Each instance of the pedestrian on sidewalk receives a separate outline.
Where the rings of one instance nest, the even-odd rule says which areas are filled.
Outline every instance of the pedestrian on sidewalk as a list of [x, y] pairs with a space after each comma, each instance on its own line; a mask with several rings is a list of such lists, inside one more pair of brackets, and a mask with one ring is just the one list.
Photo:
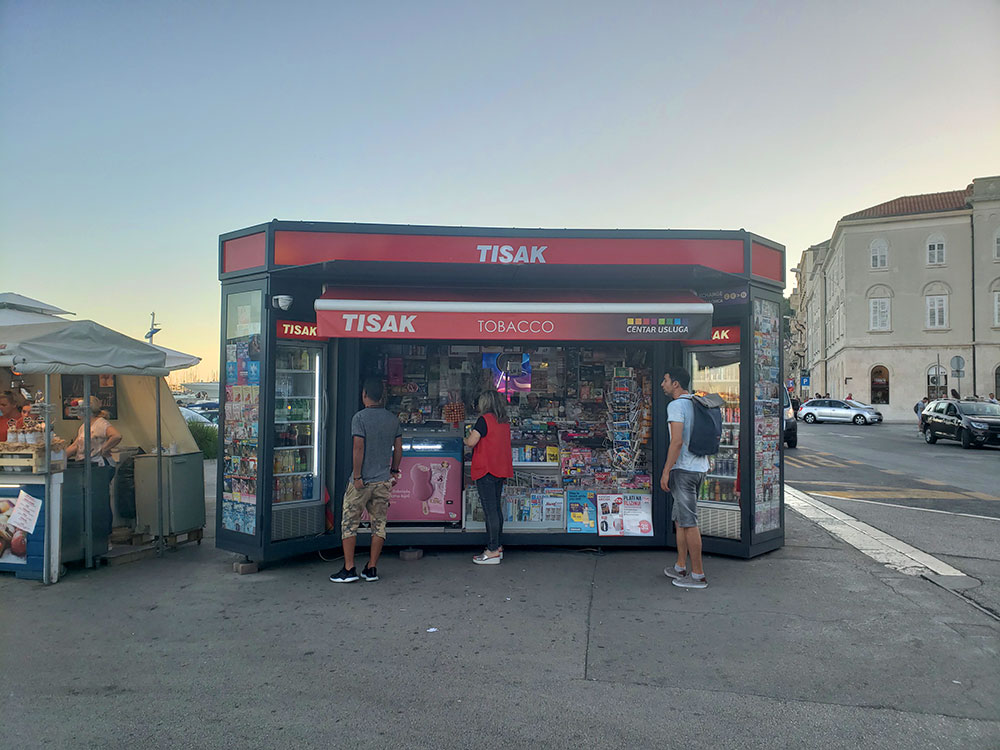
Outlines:
[[471, 476], [475, 483], [484, 512], [487, 538], [486, 547], [482, 553], [473, 557], [473, 563], [483, 565], [497, 565], [504, 559], [501, 537], [503, 527], [502, 494], [506, 479], [513, 477], [510, 422], [504, 398], [494, 390], [484, 391], [478, 401], [479, 417], [465, 440], [465, 445], [472, 448]]
[[[668, 417], [670, 440], [667, 457], [660, 480], [660, 487], [672, 495], [672, 519], [675, 524], [678, 557], [676, 564], [663, 570], [672, 580], [673, 585], [684, 588], [704, 589], [708, 586], [702, 563], [702, 541], [698, 524], [697, 501], [701, 485], [709, 468], [709, 457], [693, 455], [689, 450], [694, 421], [694, 405], [688, 392], [691, 376], [683, 367], [670, 367], [662, 378], [661, 387], [668, 400]], [[690, 569], [686, 562], [690, 556]]]
[[353, 452], [352, 475], [343, 498], [342, 529], [342, 544], [345, 563], [339, 572], [330, 576], [332, 582], [345, 583], [357, 581], [359, 577], [355, 567], [356, 538], [363, 511], [367, 510], [370, 519], [371, 531], [370, 557], [360, 576], [367, 581], [378, 581], [377, 563], [386, 539], [386, 525], [391, 489], [399, 477], [402, 454], [402, 434], [398, 418], [383, 407], [384, 385], [380, 378], [371, 377], [364, 381], [362, 395], [363, 409], [355, 414], [352, 419]]
[[994, 393], [990, 393], [989, 392], [988, 397], [989, 402], [996, 404], [1000, 403], [997, 399]]
[[929, 402], [929, 398], [925, 396], [914, 405], [913, 409], [917, 417], [918, 425], [918, 431], [920, 431], [922, 427], [922, 412]]

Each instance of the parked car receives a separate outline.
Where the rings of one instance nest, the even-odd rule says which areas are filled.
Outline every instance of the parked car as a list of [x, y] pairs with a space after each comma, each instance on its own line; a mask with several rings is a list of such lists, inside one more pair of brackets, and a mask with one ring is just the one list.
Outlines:
[[929, 403], [921, 415], [922, 429], [925, 441], [929, 444], [934, 444], [940, 438], [958, 440], [965, 449], [991, 444], [1000, 446], [1000, 405], [982, 401], [960, 401], [956, 399], [939, 399]]
[[797, 447], [797, 423], [795, 410], [791, 401], [790, 401], [788, 392], [782, 389], [784, 394], [782, 411], [783, 433], [783, 439], [789, 449]]
[[182, 415], [188, 423], [194, 422], [215, 425], [213, 421], [202, 414], [187, 407], [180, 406], [179, 409]]
[[826, 422], [852, 422], [859, 425], [882, 423], [883, 415], [875, 407], [859, 402], [825, 398], [823, 399], [812, 399], [803, 404], [799, 410], [799, 417], [807, 423]]

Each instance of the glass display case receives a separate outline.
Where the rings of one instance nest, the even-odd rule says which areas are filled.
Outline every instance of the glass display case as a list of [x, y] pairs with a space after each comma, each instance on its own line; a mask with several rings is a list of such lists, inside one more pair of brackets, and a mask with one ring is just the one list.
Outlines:
[[[323, 406], [324, 346], [278, 342], [275, 361], [272, 487], [272, 540], [323, 532], [325, 528], [325, 517], [323, 511], [322, 478], [323, 432], [321, 425]], [[314, 508], [304, 513], [303, 508]]]
[[716, 393], [724, 399], [725, 405], [722, 409], [722, 437], [718, 454], [710, 457], [710, 469], [701, 487], [699, 502], [702, 534], [740, 539], [740, 484], [739, 480], [740, 394], [740, 348], [707, 348], [689, 350], [688, 368], [692, 376], [691, 393]]

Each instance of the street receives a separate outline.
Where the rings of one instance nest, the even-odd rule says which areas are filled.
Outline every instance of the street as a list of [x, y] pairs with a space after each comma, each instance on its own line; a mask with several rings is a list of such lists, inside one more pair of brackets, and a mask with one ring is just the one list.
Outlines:
[[[1000, 621], [938, 585], [880, 564], [789, 508], [784, 548], [752, 560], [707, 557], [708, 590], [680, 592], [661, 574], [672, 555], [664, 550], [589, 551], [510, 549], [503, 565], [486, 569], [469, 564], [470, 550], [427, 550], [422, 561], [406, 563], [388, 549], [377, 583], [334, 585], [326, 580], [338, 563], [307, 555], [244, 577], [232, 573], [233, 555], [206, 544], [114, 569], [73, 570], [55, 587], [0, 577], [5, 633], [6, 711], [21, 718], [16, 731], [19, 747], [85, 748], [346, 747], [464, 748], [490, 743], [516, 748], [688, 747], [693, 748], [988, 748], [1000, 746]], [[976, 595], [997, 579], [996, 521], [912, 509], [900, 486], [939, 492], [918, 502], [995, 513], [993, 501], [850, 461], [895, 435], [896, 427], [862, 431], [820, 425], [801, 429], [802, 450], [790, 451], [789, 475], [826, 501], [923, 545], [984, 582]], [[214, 503], [214, 462], [206, 462], [206, 496]], [[847, 500], [871, 487], [888, 494], [880, 499]], [[910, 438], [899, 429], [900, 451]]]
[[1000, 451], [993, 447], [965, 450], [956, 442], [940, 440], [934, 445], [927, 445], [913, 424], [888, 424], [864, 426], [849, 424], [800, 424], [798, 448], [785, 451], [785, 483], [946, 562], [983, 583], [963, 593], [994, 613], [1000, 613]]

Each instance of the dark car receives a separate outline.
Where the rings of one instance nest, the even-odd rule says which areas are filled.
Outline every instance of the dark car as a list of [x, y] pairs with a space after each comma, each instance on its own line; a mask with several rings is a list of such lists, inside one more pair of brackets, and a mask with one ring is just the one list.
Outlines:
[[783, 439], [789, 449], [797, 447], [797, 429], [796, 412], [792, 404], [789, 399], [789, 394], [782, 389], [784, 394], [782, 410], [783, 434]]
[[929, 403], [921, 415], [921, 425], [925, 441], [929, 444], [933, 444], [940, 438], [955, 440], [961, 442], [963, 448], [987, 445], [1000, 445], [1000, 405], [981, 401], [962, 401], [955, 399], [939, 399]]

